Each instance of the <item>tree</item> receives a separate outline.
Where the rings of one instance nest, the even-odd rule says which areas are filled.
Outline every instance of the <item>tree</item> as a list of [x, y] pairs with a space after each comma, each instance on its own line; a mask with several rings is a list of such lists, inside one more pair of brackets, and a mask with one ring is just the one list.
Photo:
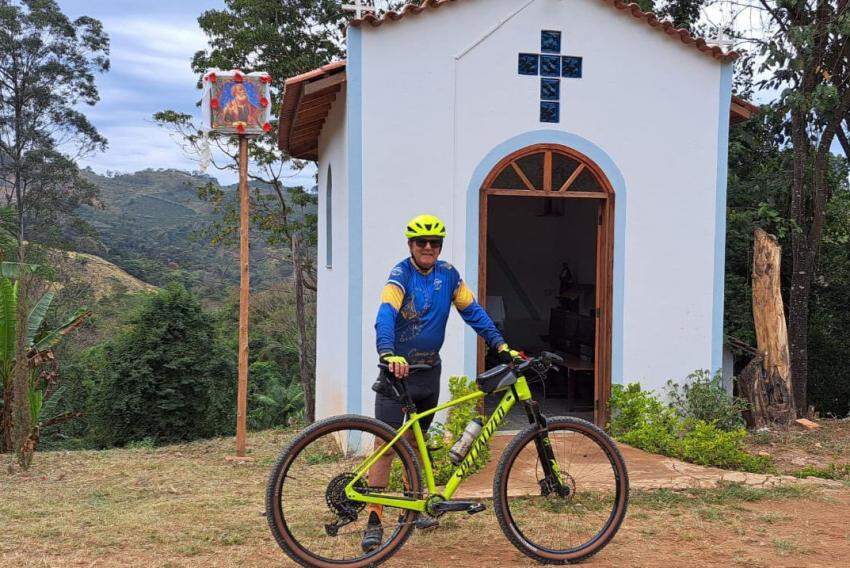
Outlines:
[[[782, 288], [786, 307], [790, 296], [792, 260], [791, 239], [796, 227], [790, 216], [791, 192], [794, 153], [784, 134], [788, 117], [776, 108], [763, 107], [763, 111], [753, 118], [732, 127], [730, 132], [724, 329], [725, 335], [755, 346], [750, 275], [753, 259], [753, 231], [759, 227], [777, 236], [782, 247]], [[842, 370], [850, 355], [850, 346], [844, 338], [850, 334], [850, 318], [845, 307], [850, 297], [850, 256], [847, 249], [850, 212], [850, 191], [848, 187], [848, 163], [842, 156], [832, 155], [829, 160], [826, 176], [828, 199], [825, 221], [809, 305], [810, 365], [807, 386], [808, 401], [823, 415], [845, 416], [848, 411], [850, 380]], [[748, 361], [750, 354], [736, 358], [737, 369]]]
[[795, 402], [799, 413], [807, 413], [808, 343], [811, 291], [824, 229], [825, 215], [830, 195], [828, 176], [831, 166], [833, 143], [845, 137], [842, 125], [850, 114], [850, 16], [846, 0], [795, 0], [779, 2], [760, 0], [761, 6], [769, 17], [771, 26], [766, 36], [758, 40], [764, 60], [762, 70], [771, 73], [762, 86], [780, 91], [780, 97], [774, 104], [776, 111], [787, 117], [782, 133], [792, 152], [792, 169], [790, 199], [790, 218], [794, 226], [790, 236], [792, 262], [788, 312], [791, 360]]
[[151, 295], [129, 319], [130, 329], [95, 349], [102, 350], [102, 359], [110, 363], [94, 369], [98, 374], [88, 407], [91, 442], [98, 447], [109, 447], [147, 438], [160, 442], [172, 442], [232, 433], [235, 415], [231, 402], [235, 392], [235, 374], [230, 354], [217, 338], [212, 319], [201, 307], [197, 298], [178, 285], [172, 284], [159, 293]]
[[0, 190], [8, 205], [15, 207], [18, 223], [19, 261], [23, 262], [23, 247], [26, 222], [43, 221], [61, 214], [71, 214], [79, 203], [92, 200], [95, 188], [80, 177], [74, 158], [105, 148], [106, 140], [77, 108], [81, 104], [93, 105], [99, 100], [94, 73], [108, 71], [109, 40], [98, 20], [84, 16], [72, 21], [66, 17], [53, 0], [0, 0]]
[[[209, 49], [196, 53], [191, 64], [199, 75], [209, 68], [268, 71], [272, 76], [272, 108], [278, 108], [285, 79], [325, 64], [342, 54], [340, 32], [342, 20], [339, 3], [331, 0], [226, 0], [226, 9], [205, 11], [199, 18], [199, 24], [208, 36]], [[293, 268], [298, 333], [300, 378], [305, 398], [305, 419], [309, 424], [315, 418], [314, 351], [308, 321], [306, 296], [315, 290], [315, 269], [309, 252], [316, 241], [315, 194], [302, 187], [287, 186], [285, 182], [292, 171], [302, 169], [306, 163], [292, 160], [277, 149], [277, 123], [273, 121], [272, 132], [251, 141], [249, 152], [254, 167], [248, 175], [262, 186], [253, 192], [254, 221], [265, 231], [269, 244], [283, 244], [288, 248]], [[184, 150], [198, 158], [202, 152], [203, 137], [189, 115], [164, 110], [154, 116], [158, 123], [176, 132], [184, 142]], [[238, 166], [236, 142], [233, 137], [212, 135], [210, 139], [225, 160], [211, 163], [218, 169], [236, 170]], [[236, 230], [235, 215], [224, 215], [219, 237], [227, 238]], [[215, 184], [209, 184], [200, 193], [221, 204], [223, 194]]]

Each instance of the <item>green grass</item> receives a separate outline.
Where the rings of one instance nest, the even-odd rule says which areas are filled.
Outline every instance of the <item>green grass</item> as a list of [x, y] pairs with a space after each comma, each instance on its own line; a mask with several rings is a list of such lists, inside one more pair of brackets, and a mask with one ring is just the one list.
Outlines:
[[686, 505], [690, 507], [721, 506], [731, 506], [741, 503], [754, 502], [769, 499], [785, 499], [805, 497], [811, 495], [814, 491], [809, 487], [794, 485], [783, 485], [767, 488], [749, 486], [743, 484], [726, 482], [713, 489], [694, 489], [676, 490], [668, 489], [646, 490], [633, 490], [630, 495], [632, 504], [652, 509], [667, 509], [680, 507]]
[[826, 467], [807, 466], [792, 474], [796, 477], [801, 478], [813, 477], [831, 480], [847, 481], [850, 480], [850, 464], [844, 464], [840, 465], [833, 463]]

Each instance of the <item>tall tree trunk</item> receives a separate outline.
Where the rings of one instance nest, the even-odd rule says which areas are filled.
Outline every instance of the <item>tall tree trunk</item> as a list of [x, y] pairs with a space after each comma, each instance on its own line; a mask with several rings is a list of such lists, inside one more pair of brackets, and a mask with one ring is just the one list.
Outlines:
[[753, 369], [746, 376], [750, 382], [746, 390], [751, 407], [753, 422], [757, 428], [773, 422], [787, 424], [795, 417], [792, 390], [788, 337], [780, 285], [781, 250], [775, 237], [760, 229], [755, 230], [752, 278], [752, 296], [754, 324], [762, 369]]
[[811, 265], [808, 234], [807, 228], [809, 224], [806, 213], [805, 170], [809, 161], [810, 145], [805, 131], [806, 123], [802, 111], [795, 109], [791, 111], [792, 125], [793, 157], [793, 171], [790, 208], [791, 218], [797, 225], [796, 229], [791, 231], [792, 264], [791, 285], [789, 300], [788, 321], [791, 365], [795, 407], [799, 415], [805, 414], [807, 407], [807, 379], [808, 363], [807, 350], [809, 303], [811, 280]]
[[[33, 276], [27, 271], [21, 270], [18, 278], [16, 346], [15, 353], [15, 363], [12, 373], [13, 404], [12, 415], [13, 424], [12, 431], [14, 449], [17, 455], [19, 464], [23, 469], [27, 469], [31, 463], [34, 448], [28, 444], [32, 433], [33, 419], [30, 413], [29, 396], [31, 371], [27, 356], [28, 349], [27, 340], [27, 333], [29, 314], [29, 297]], [[21, 247], [22, 259], [25, 253], [25, 245]]]
[[7, 453], [13, 451], [12, 432], [13, 425], [12, 416], [13, 400], [12, 375], [10, 374], [3, 383], [3, 397], [2, 418], [0, 418], [0, 453]]
[[312, 365], [311, 343], [307, 334], [307, 318], [305, 304], [305, 292], [303, 272], [304, 268], [303, 257], [303, 250], [300, 235], [296, 230], [291, 235], [291, 246], [295, 279], [296, 318], [298, 331], [299, 374], [305, 397], [304, 419], [307, 424], [315, 422], [315, 392]]

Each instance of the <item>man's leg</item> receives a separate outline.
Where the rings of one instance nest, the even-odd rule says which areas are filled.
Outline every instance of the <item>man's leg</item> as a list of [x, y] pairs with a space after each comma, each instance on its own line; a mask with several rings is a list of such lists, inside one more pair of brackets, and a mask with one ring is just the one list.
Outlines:
[[[380, 458], [376, 462], [370, 469], [368, 475], [368, 481], [369, 487], [383, 489], [388, 487], [393, 458], [396, 456], [394, 449], [390, 449]], [[375, 512], [379, 518], [383, 515], [383, 505], [369, 504], [366, 509], [370, 512]], [[407, 431], [403, 437], [415, 448], [416, 446], [415, 435], [411, 431]], [[382, 440], [376, 438], [375, 443], [375, 450], [379, 449], [386, 443]], [[407, 480], [404, 480], [407, 486]]]
[[[384, 506], [376, 504], [368, 504], [367, 509], [368, 520], [361, 545], [365, 553], [379, 547], [383, 539], [383, 531], [381, 522]], [[404, 418], [401, 403], [377, 393], [375, 404], [375, 417], [396, 429], [402, 425]], [[367, 479], [369, 486], [378, 489], [383, 489], [388, 486], [395, 449], [390, 449], [370, 468]], [[381, 448], [386, 442], [376, 438], [374, 445], [376, 450]]]
[[[404, 420], [404, 413], [400, 402], [377, 393], [375, 404], [375, 417], [396, 429], [402, 425]], [[369, 486], [380, 489], [386, 488], [389, 482], [392, 461], [396, 451], [390, 449], [380, 458], [376, 462], [369, 470], [368, 479]], [[368, 504], [368, 511], [376, 513], [380, 520], [383, 510], [382, 505]], [[375, 439], [375, 450], [380, 449], [385, 443], [382, 439]]]

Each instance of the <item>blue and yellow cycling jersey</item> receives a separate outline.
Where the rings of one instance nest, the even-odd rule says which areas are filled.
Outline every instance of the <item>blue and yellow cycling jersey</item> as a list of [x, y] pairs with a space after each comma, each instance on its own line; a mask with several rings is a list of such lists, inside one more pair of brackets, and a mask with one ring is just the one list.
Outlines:
[[497, 347], [504, 343], [504, 339], [488, 315], [475, 299], [455, 268], [447, 262], [438, 261], [432, 269], [426, 272], [420, 271], [411, 258], [406, 258], [395, 265], [381, 294], [381, 302], [376, 321], [377, 351], [381, 354], [390, 352], [404, 357], [412, 364], [435, 364], [439, 362], [439, 351], [444, 341], [446, 325], [451, 307], [453, 303], [462, 317], [491, 347]]

